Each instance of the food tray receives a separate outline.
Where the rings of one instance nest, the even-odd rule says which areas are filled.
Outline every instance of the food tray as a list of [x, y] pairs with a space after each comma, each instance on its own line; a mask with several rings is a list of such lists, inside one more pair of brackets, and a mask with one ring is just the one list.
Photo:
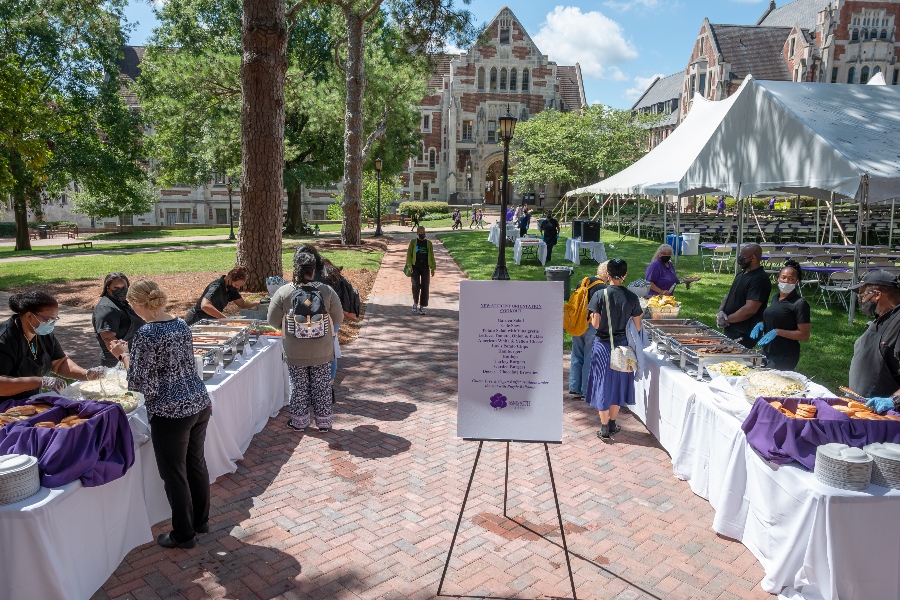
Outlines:
[[211, 327], [227, 329], [239, 329], [243, 330], [244, 336], [244, 341], [255, 345], [258, 340], [261, 323], [260, 319], [241, 317], [229, 317], [224, 319], [205, 319], [198, 322], [195, 326]]
[[218, 334], [203, 332], [193, 332], [193, 346], [219, 346], [223, 347], [226, 354], [235, 354], [237, 351], [237, 345], [243, 341], [239, 341], [238, 336]]
[[648, 332], [651, 342], [655, 342], [659, 345], [668, 346], [668, 338], [675, 335], [686, 335], [690, 336], [705, 335], [711, 335], [718, 332], [706, 326], [701, 324], [699, 325], [673, 325], [657, 326], [652, 328], [648, 327]]
[[248, 341], [249, 335], [249, 326], [235, 327], [231, 327], [217, 324], [213, 325], [195, 324], [191, 329], [194, 337], [202, 336], [206, 336], [210, 334], [227, 336], [231, 336], [235, 339], [235, 344], [240, 344]]
[[[701, 381], [707, 365], [729, 361], [743, 362], [749, 366], [760, 366], [765, 356], [753, 350], [744, 348], [737, 343], [729, 344], [681, 344], [679, 353], [676, 358], [680, 367], [683, 371], [688, 372], [688, 364], [693, 365], [697, 367], [696, 379]], [[705, 349], [725, 349], [732, 348], [736, 351], [729, 353], [717, 353], [709, 354], [701, 351]]]
[[[214, 370], [216, 365], [223, 367], [226, 363], [225, 359], [226, 353], [226, 347], [221, 345], [209, 344], [199, 344], [195, 343], [192, 347], [196, 350], [202, 350], [204, 354], [194, 354], [195, 357], [200, 356], [203, 360], [204, 369], [211, 366]], [[230, 363], [235, 354], [231, 353], [227, 362]]]
[[669, 326], [705, 326], [701, 321], [694, 319], [665, 318], [663, 319], [647, 319], [642, 322], [650, 328]]
[[726, 336], [712, 329], [708, 328], [701, 333], [691, 334], [683, 334], [681, 333], [660, 335], [657, 344], [658, 347], [663, 346], [668, 353], [676, 356], [680, 356], [682, 351], [682, 347], [687, 345], [702, 346], [733, 345], [733, 341]]

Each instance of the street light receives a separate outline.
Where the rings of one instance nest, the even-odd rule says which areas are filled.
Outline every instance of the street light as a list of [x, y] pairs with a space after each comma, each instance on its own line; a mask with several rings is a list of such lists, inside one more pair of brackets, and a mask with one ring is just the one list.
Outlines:
[[233, 217], [232, 192], [232, 184], [231, 177], [229, 177], [229, 180], [226, 187], [227, 187], [229, 203], [229, 219], [230, 229], [229, 240], [235, 240]]
[[497, 263], [492, 280], [510, 280], [507, 270], [505, 250], [506, 242], [506, 215], [509, 198], [508, 166], [509, 160], [509, 146], [514, 134], [517, 119], [510, 113], [508, 104], [506, 115], [499, 117], [499, 134], [504, 144], [503, 187], [501, 198], [501, 209], [500, 232], [499, 249]]
[[381, 194], [380, 189], [381, 173], [383, 165], [383, 162], [381, 158], [376, 158], [375, 163], [377, 182], [377, 216], [376, 214], [377, 224], [374, 236], [379, 237], [383, 236], [381, 224]]

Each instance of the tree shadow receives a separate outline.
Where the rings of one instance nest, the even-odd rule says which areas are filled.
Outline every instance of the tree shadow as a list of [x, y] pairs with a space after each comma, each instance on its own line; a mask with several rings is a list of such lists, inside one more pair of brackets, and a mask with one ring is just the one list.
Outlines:
[[312, 433], [313, 438], [321, 436], [328, 441], [328, 446], [331, 450], [347, 452], [351, 455], [359, 458], [372, 459], [386, 458], [404, 453], [410, 450], [412, 442], [402, 437], [382, 432], [377, 425], [359, 425], [351, 431], [345, 431], [333, 429], [326, 434]]
[[369, 418], [374, 420], [395, 422], [405, 420], [413, 413], [417, 411], [416, 405], [408, 402], [381, 402], [351, 398], [344, 398], [339, 406], [335, 405], [335, 414], [347, 414]]

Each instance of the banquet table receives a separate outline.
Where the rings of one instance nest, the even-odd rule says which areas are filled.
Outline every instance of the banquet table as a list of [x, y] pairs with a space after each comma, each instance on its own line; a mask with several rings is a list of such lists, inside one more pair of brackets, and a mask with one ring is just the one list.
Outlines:
[[[494, 223], [489, 230], [488, 241], [499, 247], [500, 233], [500, 227], [499, 223]], [[512, 221], [507, 223], [506, 231], [507, 239], [510, 240], [510, 239], [514, 240], [519, 238], [519, 230], [512, 225]]]
[[546, 262], [547, 252], [547, 247], [545, 242], [538, 238], [518, 238], [515, 240], [514, 251], [514, 262], [520, 266], [524, 251], [528, 248], [534, 248], [537, 252], [537, 258], [543, 266]]
[[[778, 465], [765, 461], [748, 444], [740, 425], [751, 407], [745, 400], [718, 391], [718, 382], [699, 383], [650, 349], [644, 352], [646, 370], [636, 382], [636, 405], [631, 408], [671, 456], [675, 476], [688, 482], [693, 492], [709, 501], [715, 511], [712, 527], [716, 532], [741, 541], [759, 560], [765, 572], [761, 588], [789, 600], [844, 600], [900, 597], [900, 524], [895, 517], [900, 509], [900, 491], [872, 485], [861, 493], [828, 487], [798, 464]], [[822, 394], [823, 388], [811, 384], [814, 393]]]
[[585, 242], [577, 238], [569, 238], [566, 243], [565, 259], [579, 265], [581, 264], [581, 255], [582, 251], [589, 252], [592, 259], [599, 263], [606, 262], [607, 258], [604, 242]]
[[[157, 469], [145, 406], [128, 415], [136, 446], [135, 463], [123, 477], [101, 486], [86, 488], [78, 481], [56, 488], [41, 488], [38, 494], [18, 503], [0, 507], [0, 536], [4, 548], [11, 549], [0, 563], [0, 598], [44, 598], [80, 600], [91, 597], [104, 583], [132, 549], [153, 540], [151, 526], [172, 516]], [[286, 370], [281, 357], [281, 338], [262, 337], [248, 358], [235, 362], [206, 382], [213, 408], [207, 432], [205, 452], [211, 482], [223, 474], [235, 471], [254, 434], [262, 430], [269, 418], [276, 415], [287, 402]]]

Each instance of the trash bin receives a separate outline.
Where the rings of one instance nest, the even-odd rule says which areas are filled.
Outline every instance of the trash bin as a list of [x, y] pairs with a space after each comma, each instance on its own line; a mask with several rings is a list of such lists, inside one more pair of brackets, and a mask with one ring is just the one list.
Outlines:
[[683, 239], [683, 255], [687, 255], [694, 256], [699, 254], [699, 249], [700, 233], [685, 233], [682, 235]]
[[684, 236], [678, 236], [676, 244], [676, 237], [673, 233], [666, 236], [666, 243], [673, 247], [675, 255], [682, 255]]
[[575, 271], [572, 267], [562, 266], [545, 267], [545, 275], [548, 281], [562, 281], [564, 284], [564, 301], [568, 301], [571, 291], [571, 277]]
[[44, 225], [37, 226], [39, 238], [42, 239], [48, 239], [48, 227]]

